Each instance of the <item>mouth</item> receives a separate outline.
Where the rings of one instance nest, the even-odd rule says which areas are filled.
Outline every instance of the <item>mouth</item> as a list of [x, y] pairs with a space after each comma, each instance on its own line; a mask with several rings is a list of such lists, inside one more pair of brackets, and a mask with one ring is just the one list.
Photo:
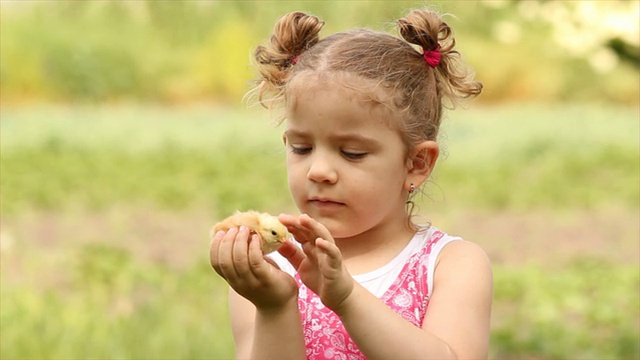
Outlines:
[[345, 203], [335, 200], [327, 198], [320, 198], [315, 197], [308, 199], [308, 203], [315, 206], [320, 207], [330, 207], [343, 206], [346, 204]]

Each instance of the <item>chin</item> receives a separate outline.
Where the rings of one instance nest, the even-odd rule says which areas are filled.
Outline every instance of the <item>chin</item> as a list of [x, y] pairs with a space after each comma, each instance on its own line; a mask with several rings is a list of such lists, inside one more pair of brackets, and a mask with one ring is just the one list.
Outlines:
[[340, 239], [352, 237], [360, 233], [354, 228], [353, 223], [340, 219], [317, 217], [319, 218], [314, 218], [325, 226], [329, 231], [334, 238], [335, 239]]

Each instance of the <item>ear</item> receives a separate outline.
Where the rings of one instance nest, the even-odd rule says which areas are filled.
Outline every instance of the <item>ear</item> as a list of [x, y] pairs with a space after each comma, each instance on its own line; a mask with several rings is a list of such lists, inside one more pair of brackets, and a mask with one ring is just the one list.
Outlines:
[[407, 161], [407, 177], [405, 181], [405, 189], [409, 189], [412, 183], [415, 187], [419, 187], [422, 183], [428, 179], [434, 168], [439, 155], [439, 145], [434, 141], [427, 140], [417, 144], [409, 151], [409, 155]]

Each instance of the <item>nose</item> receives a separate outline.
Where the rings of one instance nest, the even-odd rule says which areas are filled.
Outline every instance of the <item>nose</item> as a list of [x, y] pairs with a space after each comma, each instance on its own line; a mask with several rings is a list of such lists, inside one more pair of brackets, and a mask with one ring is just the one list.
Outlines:
[[310, 166], [307, 175], [308, 179], [314, 182], [334, 183], [338, 180], [338, 175], [335, 167], [332, 162], [330, 157], [317, 150], [313, 156], [312, 155]]

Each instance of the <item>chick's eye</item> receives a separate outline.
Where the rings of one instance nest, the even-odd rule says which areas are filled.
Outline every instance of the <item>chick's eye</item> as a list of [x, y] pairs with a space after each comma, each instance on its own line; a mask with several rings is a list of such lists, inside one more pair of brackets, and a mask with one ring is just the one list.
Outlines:
[[277, 232], [275, 230], [271, 230], [271, 234], [275, 236], [277, 235]]

